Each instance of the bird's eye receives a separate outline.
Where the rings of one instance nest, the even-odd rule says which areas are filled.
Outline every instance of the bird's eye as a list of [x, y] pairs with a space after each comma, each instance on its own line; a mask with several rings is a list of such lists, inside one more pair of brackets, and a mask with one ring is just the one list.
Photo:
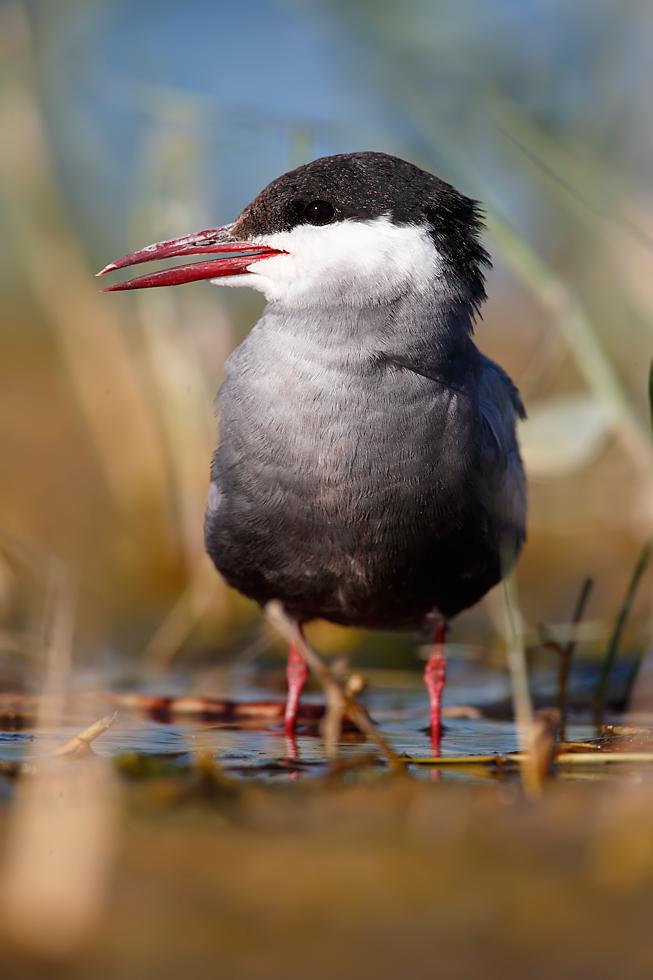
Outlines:
[[307, 204], [304, 210], [304, 215], [308, 222], [314, 225], [325, 225], [332, 221], [335, 215], [335, 208], [328, 202], [322, 200], [318, 200]]

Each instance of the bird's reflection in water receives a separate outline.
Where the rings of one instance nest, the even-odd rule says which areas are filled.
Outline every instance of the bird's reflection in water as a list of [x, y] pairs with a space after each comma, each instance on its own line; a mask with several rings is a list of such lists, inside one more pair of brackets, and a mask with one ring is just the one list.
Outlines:
[[293, 764], [300, 762], [299, 749], [295, 733], [286, 733], [284, 734], [286, 753], [286, 760], [289, 764], [290, 769], [290, 780], [297, 781], [300, 776], [300, 769]]

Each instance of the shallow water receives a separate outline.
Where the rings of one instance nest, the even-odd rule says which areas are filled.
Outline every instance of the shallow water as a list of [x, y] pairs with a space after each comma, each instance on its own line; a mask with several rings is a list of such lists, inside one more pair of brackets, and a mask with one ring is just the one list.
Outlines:
[[[129, 755], [156, 756], [183, 767], [200, 754], [212, 756], [226, 772], [239, 778], [274, 781], [317, 777], [328, 771], [323, 742], [316, 724], [300, 725], [295, 739], [286, 738], [279, 723], [265, 722], [204, 721], [182, 718], [161, 722], [131, 711], [119, 710], [110, 728], [97, 739], [92, 748], [98, 755], [109, 757]], [[399, 672], [390, 675], [379, 672], [362, 699], [394, 751], [419, 759], [433, 754], [427, 730], [428, 714], [425, 692], [418, 675]], [[504, 754], [518, 749], [514, 723], [481, 717], [446, 719], [441, 754], [454, 756]], [[0, 731], [0, 760], [33, 760], [76, 735], [90, 722], [88, 716], [67, 718], [65, 724], [52, 731], [23, 726], [20, 731]], [[479, 686], [479, 676], [463, 668], [454, 668], [445, 701], [450, 705], [479, 705], [493, 703], [508, 694], [504, 674], [484, 676]], [[339, 756], [346, 761], [374, 750], [358, 732], [344, 732], [339, 745]], [[438, 777], [445, 781], [483, 781], [494, 776], [490, 769], [443, 769]], [[270, 688], [243, 683], [228, 695], [241, 702], [270, 699]], [[590, 725], [574, 724], [568, 728], [568, 738], [579, 741], [591, 738], [595, 732]], [[414, 767], [415, 773], [428, 779], [435, 775], [432, 769]], [[167, 684], [166, 693], [184, 693], [181, 684]], [[320, 693], [305, 696], [306, 703], [321, 703]]]

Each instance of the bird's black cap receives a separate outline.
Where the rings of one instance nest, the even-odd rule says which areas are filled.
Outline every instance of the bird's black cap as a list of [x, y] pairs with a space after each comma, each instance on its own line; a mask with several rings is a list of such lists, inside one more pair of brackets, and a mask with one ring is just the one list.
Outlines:
[[323, 224], [345, 220], [369, 220], [387, 215], [397, 225], [410, 224], [426, 227], [450, 272], [459, 284], [461, 292], [477, 310], [485, 298], [483, 268], [491, 262], [479, 239], [483, 223], [479, 204], [439, 178], [407, 161], [382, 152], [365, 151], [323, 157], [288, 172], [273, 181], [245, 208], [232, 228], [234, 239], [252, 239], [290, 230], [302, 224]]

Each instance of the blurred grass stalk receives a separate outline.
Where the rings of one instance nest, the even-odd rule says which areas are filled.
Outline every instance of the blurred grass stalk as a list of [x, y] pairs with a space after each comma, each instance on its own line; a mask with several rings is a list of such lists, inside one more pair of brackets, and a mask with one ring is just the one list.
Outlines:
[[486, 203], [492, 199], [492, 192], [470, 169], [469, 164], [450, 139], [443, 139], [442, 132], [435, 132], [427, 106], [415, 89], [404, 81], [400, 87], [412, 118], [435, 155], [445, 155], [452, 169], [461, 174], [475, 190], [486, 208], [488, 231], [498, 246], [505, 261], [550, 315], [573, 356], [578, 369], [589, 387], [608, 411], [612, 427], [634, 464], [639, 475], [645, 478], [653, 491], [653, 459], [648, 431], [630, 395], [620, 380], [601, 343], [599, 331], [584, 309], [580, 299], [556, 271], [509, 222], [491, 209]]
[[524, 632], [522, 616], [519, 607], [515, 577], [511, 571], [503, 580], [503, 633], [511, 681], [514, 712], [520, 750], [525, 753], [528, 748], [528, 735], [533, 723], [533, 710], [530, 693], [524, 642]]
[[[611, 673], [618, 655], [624, 631], [640, 582], [649, 563], [652, 549], [651, 543], [647, 542], [641, 551], [634, 569], [618, 614], [616, 618], [603, 661], [595, 692], [593, 708], [595, 724], [598, 728], [602, 724], [606, 698]], [[639, 669], [641, 659], [637, 658], [635, 662], [635, 670]], [[635, 678], [633, 677], [628, 683], [628, 689], [632, 688]]]
[[528, 798], [535, 799], [541, 796], [545, 780], [551, 775], [561, 718], [560, 711], [554, 708], [542, 709], [534, 711], [531, 697], [524, 639], [524, 622], [519, 606], [515, 574], [513, 570], [504, 577], [502, 590], [503, 604], [503, 634], [511, 683], [513, 707], [519, 750], [517, 755], [523, 790]]
[[647, 429], [604, 351], [597, 332], [578, 299], [550, 265], [535, 252], [506, 221], [495, 215], [488, 214], [489, 231], [499, 246], [504, 257], [524, 283], [528, 285], [541, 303], [550, 313], [574, 356], [578, 368], [592, 391], [608, 410], [613, 429], [634, 463], [639, 475], [644, 476], [653, 488], [653, 459]]
[[[147, 365], [153, 401], [160, 424], [160, 437], [166, 460], [176, 519], [185, 548], [191, 578], [195, 577], [204, 554], [202, 529], [206, 488], [208, 483], [208, 463], [215, 443], [215, 422], [210, 408], [214, 397], [200, 353], [191, 341], [198, 324], [210, 323], [218, 364], [226, 358], [234, 342], [232, 325], [219, 306], [199, 292], [189, 294], [172, 290], [144, 290], [135, 294], [134, 302], [147, 357]], [[140, 247], [144, 242], [170, 237], [188, 228], [203, 227], [206, 222], [206, 210], [198, 131], [201, 126], [201, 109], [185, 100], [177, 100], [170, 119], [170, 108], [153, 113], [136, 177], [129, 194], [135, 203], [131, 210], [130, 247]]]
[[[412, 7], [412, 15], [384, 3], [372, 18], [370, 5], [363, 0], [355, 5], [336, 4], [344, 24], [359, 35], [362, 50], [376, 51], [369, 64], [375, 72], [375, 83], [386, 88], [394, 105], [400, 104], [405, 123], [412, 123], [430, 152], [423, 165], [432, 168], [434, 160], [445, 160], [456, 181], [467, 185], [486, 207], [488, 230], [507, 264], [547, 311], [567, 345], [586, 384], [608, 411], [611, 427], [639, 473], [653, 493], [653, 457], [642, 416], [605, 351], [598, 328], [584, 308], [580, 298], [552, 265], [530, 245], [524, 236], [492, 208], [493, 190], [473, 166], [473, 157], [464, 151], [449, 118], [442, 125], [433, 106], [431, 69], [435, 60], [441, 73], [446, 68], [465, 84], [472, 78], [486, 115], [503, 131], [505, 141], [510, 139], [538, 164], [536, 175], [539, 182], [553, 187], [562, 205], [577, 211], [579, 205], [650, 247], [650, 239], [637, 225], [609, 212], [627, 197], [629, 189], [609, 167], [594, 159], [590, 148], [584, 145], [581, 159], [573, 158], [562, 138], [546, 132], [525, 116], [513, 99], [505, 98], [493, 80], [491, 63], [486, 66], [487, 78], [478, 73], [478, 65], [464, 58], [462, 43], [448, 43], [445, 30], [436, 42], [425, 18], [432, 16], [428, 8]], [[622, 292], [622, 310], [631, 308], [621, 282], [617, 277], [610, 287]], [[377, 46], [393, 55], [376, 65], [378, 55]], [[582, 197], [573, 185], [585, 188]], [[419, 30], [424, 18], [424, 32]]]
[[[172, 561], [182, 557], [186, 580], [194, 596], [203, 553], [202, 522], [209, 460], [214, 438], [210, 393], [198, 350], [180, 334], [181, 320], [177, 299], [159, 295], [140, 296], [134, 305], [120, 304], [102, 295], [86, 264], [70, 222], [62, 210], [34, 73], [34, 55], [27, 21], [20, 3], [10, 2], [0, 12], [0, 43], [3, 55], [0, 79], [0, 126], [10, 135], [0, 156], [0, 199], [10, 225], [10, 238], [20, 257], [29, 288], [56, 342], [108, 490], [126, 528], [143, 553], [151, 539], [158, 542], [157, 552]], [[170, 153], [179, 153], [179, 133], [169, 133], [163, 123], [153, 129], [146, 163], [148, 192], [138, 222], [146, 238], [171, 197], [162, 173], [186, 174], [186, 185], [178, 198], [191, 202], [191, 189], [198, 186], [185, 167], [170, 167]], [[214, 575], [212, 590], [218, 615], [225, 613], [224, 584]], [[227, 350], [233, 340], [227, 322], [215, 325]], [[220, 314], [211, 308], [212, 320]]]
[[[141, 382], [135, 352], [126, 341], [116, 309], [101, 302], [67, 218], [59, 206], [60, 197], [53, 180], [49, 148], [35, 86], [29, 31], [21, 6], [11, 2], [0, 11], [0, 31], [3, 69], [0, 78], [0, 127], [12, 137], [5, 141], [0, 159], [0, 192], [3, 208], [10, 222], [11, 240], [19, 252], [30, 289], [56, 339], [64, 363], [92, 437], [105, 479], [116, 503], [126, 513], [146, 498], [151, 502], [159, 499], [152, 488], [164, 485], [165, 469], [152, 411]], [[117, 388], [121, 394], [120, 400], [107, 398], [104, 393]]]
[[[174, 504], [187, 559], [187, 584], [146, 645], [144, 656], [165, 671], [198, 623], [209, 614], [219, 618], [228, 616], [227, 590], [205, 553], [202, 531], [208, 466], [215, 440], [214, 416], [208, 409], [214, 398], [199, 354], [185, 336], [192, 329], [189, 320], [210, 322], [217, 349], [216, 361], [224, 362], [234, 343], [233, 326], [218, 306], [195, 294], [190, 302], [172, 290], [139, 292], [134, 299], [148, 356], [148, 360], [170, 480], [174, 490]], [[202, 227], [206, 220], [197, 134], [202, 124], [202, 108], [189, 99], [171, 99], [154, 89], [150, 97], [151, 122], [132, 196], [139, 204], [132, 209], [132, 245], [177, 234], [180, 228]], [[176, 202], [171, 216], [170, 202]]]
[[70, 573], [59, 561], [51, 560], [43, 627], [44, 680], [31, 754], [36, 757], [33, 772], [19, 781], [10, 811], [0, 870], [0, 919], [2, 936], [31, 957], [51, 963], [68, 959], [86, 943], [103, 915], [117, 832], [116, 784], [111, 763], [90, 752], [89, 741], [107, 728], [108, 720], [102, 720], [58, 750], [51, 734], [63, 727], [72, 673], [76, 588]]

